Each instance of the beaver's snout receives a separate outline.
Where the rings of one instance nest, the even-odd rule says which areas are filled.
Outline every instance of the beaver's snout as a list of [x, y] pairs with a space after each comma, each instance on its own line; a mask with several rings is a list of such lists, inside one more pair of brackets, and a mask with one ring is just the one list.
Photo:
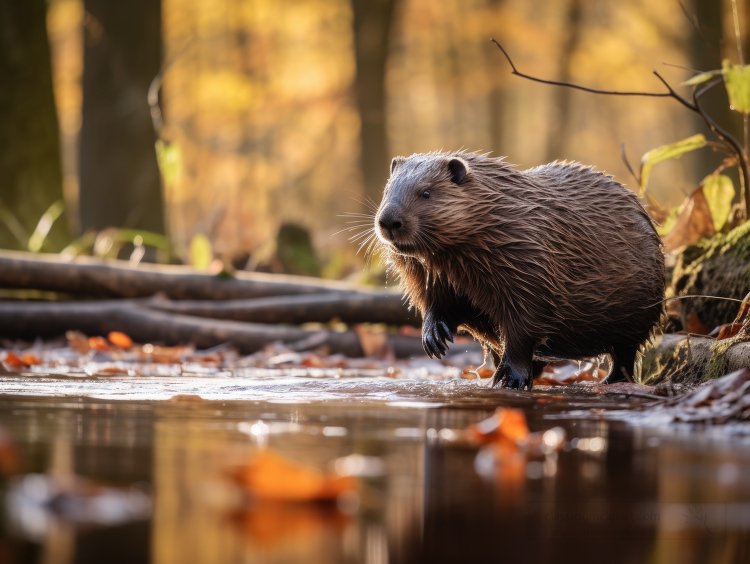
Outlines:
[[403, 231], [404, 223], [399, 209], [392, 205], [389, 205], [384, 208], [381, 213], [378, 222], [382, 236], [387, 240], [391, 242], [395, 242], [395, 240]]

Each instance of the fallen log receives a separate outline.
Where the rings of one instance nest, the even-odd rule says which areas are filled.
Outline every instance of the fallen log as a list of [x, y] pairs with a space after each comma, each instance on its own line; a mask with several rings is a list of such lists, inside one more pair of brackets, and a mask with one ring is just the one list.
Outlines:
[[750, 367], [750, 342], [734, 342], [730, 339], [718, 340], [708, 337], [675, 333], [656, 337], [653, 344], [646, 349], [643, 358], [639, 382], [648, 385], [655, 385], [666, 381], [691, 385], [718, 378], [734, 371]]
[[121, 297], [130, 298], [149, 297], [161, 292], [172, 299], [216, 300], [244, 299], [286, 295], [317, 294], [332, 292], [358, 292], [368, 295], [397, 295], [389, 292], [372, 290], [353, 284], [300, 276], [239, 272], [233, 277], [222, 277], [197, 271], [189, 267], [183, 266], [142, 264], [132, 268], [127, 261], [113, 260], [102, 261], [88, 257], [78, 257], [72, 261], [66, 261], [58, 255], [49, 255], [11, 251], [0, 251], [0, 288], [29, 289], [58, 292], [89, 297]]
[[[122, 331], [139, 343], [163, 343], [167, 345], [192, 344], [201, 350], [225, 343], [231, 343], [245, 355], [259, 350], [266, 344], [278, 341], [289, 343], [309, 342], [311, 347], [328, 346], [332, 352], [352, 357], [363, 356], [363, 350], [356, 332], [315, 331], [292, 327], [202, 318], [147, 309], [144, 301], [109, 300], [94, 302], [0, 302], [0, 336], [15, 339], [30, 339], [59, 336], [70, 330], [78, 330], [91, 335], [105, 335], [111, 331]], [[388, 334], [388, 342], [398, 359], [424, 355], [420, 338]]]
[[392, 294], [368, 294], [360, 292], [333, 292], [324, 294], [273, 297], [242, 300], [208, 301], [197, 301], [191, 300], [175, 301], [155, 299], [145, 302], [148, 308], [167, 312], [209, 318], [272, 324], [278, 323], [299, 324], [314, 322], [326, 323], [336, 318], [345, 323], [383, 323], [391, 325], [404, 325], [421, 326], [421, 321], [414, 311], [408, 311], [400, 295]]

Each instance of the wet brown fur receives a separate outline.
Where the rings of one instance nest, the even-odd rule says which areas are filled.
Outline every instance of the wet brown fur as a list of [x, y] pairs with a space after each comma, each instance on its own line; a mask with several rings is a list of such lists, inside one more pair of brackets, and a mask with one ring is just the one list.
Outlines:
[[[557, 162], [522, 171], [500, 159], [468, 152], [419, 154], [395, 159], [375, 222], [381, 254], [399, 276], [401, 285], [411, 305], [420, 311], [424, 320], [423, 335], [441, 335], [435, 325], [444, 320], [453, 335], [460, 327], [504, 358], [494, 380], [520, 388], [531, 385], [542, 364], [531, 362], [531, 358], [585, 358], [607, 353], [615, 357], [614, 381], [622, 379], [620, 365], [631, 375], [637, 349], [649, 336], [661, 314], [665, 288], [664, 261], [660, 239], [636, 195], [605, 174], [577, 163]], [[379, 223], [386, 208], [404, 221], [393, 237]], [[450, 161], [455, 160], [468, 171], [462, 182], [453, 182]], [[428, 338], [426, 350], [440, 356], [440, 346], [431, 346]], [[421, 196], [428, 189], [428, 200]]]

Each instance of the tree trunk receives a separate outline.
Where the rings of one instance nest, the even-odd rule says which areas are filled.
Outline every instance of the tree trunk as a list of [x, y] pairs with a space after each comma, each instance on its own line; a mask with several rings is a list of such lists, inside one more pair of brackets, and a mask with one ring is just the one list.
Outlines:
[[[485, 60], [487, 76], [491, 79], [491, 87], [488, 93], [488, 122], [490, 145], [488, 149], [496, 157], [507, 155], [505, 148], [506, 113], [505, 111], [507, 102], [505, 92], [505, 86], [507, 79], [507, 75], [505, 67], [506, 62], [500, 51], [495, 44], [486, 39], [484, 46]], [[488, 0], [487, 5], [493, 16], [503, 8], [505, 0]]]
[[[715, 55], [721, 58], [728, 55], [725, 48], [730, 47], [733, 61], [737, 63], [736, 42], [733, 32], [730, 36], [723, 32], [722, 21], [722, 1], [693, 0], [686, 8], [695, 15], [706, 40], [713, 48], [714, 53], [694, 30], [690, 29], [690, 40], [691, 68], [702, 72], [721, 68], [721, 62]], [[743, 122], [741, 114], [730, 109], [725, 87], [721, 84], [708, 92], [701, 98], [701, 105], [712, 118], [722, 127], [742, 143], [743, 137]], [[694, 153], [699, 172], [705, 175], [710, 174], [721, 162], [724, 155], [705, 149]], [[696, 131], [704, 134], [708, 140], [716, 138], [699, 116], [693, 115]], [[740, 194], [739, 178], [736, 168], [724, 172], [732, 177], [737, 194]], [[731, 11], [731, 6], [727, 8]]]
[[126, 227], [164, 233], [164, 213], [159, 173], [155, 153], [155, 137], [147, 101], [147, 92], [151, 81], [161, 68], [161, 5], [159, 0], [131, 0], [123, 3], [104, 0], [85, 0], [87, 15], [84, 55], [82, 123], [80, 141], [80, 205], [82, 230], [112, 227]]
[[[66, 293], [83, 296], [149, 297], [160, 292], [173, 299], [216, 300], [245, 299], [276, 296], [338, 292], [356, 292], [360, 295], [382, 296], [388, 292], [366, 290], [361, 286], [309, 277], [242, 272], [237, 272], [235, 277], [225, 278], [197, 271], [189, 267], [179, 266], [158, 266], [142, 264], [135, 268], [130, 267], [127, 261], [103, 261], [81, 256], [73, 262], [61, 259], [56, 255], [40, 255], [7, 251], [0, 253], [0, 288], [33, 289]], [[398, 294], [391, 294], [396, 301], [402, 300]]]
[[[569, 127], [572, 110], [572, 88], [556, 88], [547, 140], [547, 161], [552, 161], [558, 159], [565, 159], [564, 148], [569, 136]], [[580, 42], [582, 23], [582, 0], [569, 0], [567, 15], [567, 21], [564, 27], [567, 35], [561, 48], [558, 62], [559, 76], [557, 80], [563, 82], [571, 82], [571, 68], [572, 58]]]
[[361, 166], [366, 195], [376, 203], [380, 203], [384, 185], [389, 173], [390, 154], [389, 156], [386, 123], [386, 92], [385, 83], [390, 33], [396, 0], [352, 0], [356, 65], [357, 69], [355, 87], [361, 122]]
[[[25, 248], [38, 222], [49, 206], [63, 198], [58, 122], [54, 100], [49, 45], [46, 29], [46, 0], [0, 0], [0, 102], [0, 220], [0, 248]], [[47, 238], [47, 250], [59, 251], [68, 243], [69, 235], [64, 216], [55, 222]]]
[[[234, 345], [244, 354], [256, 352], [265, 345], [277, 341], [297, 344], [297, 350], [326, 346], [334, 353], [341, 353], [351, 357], [361, 357], [364, 351], [356, 331], [316, 331], [294, 327], [201, 318], [150, 310], [140, 304], [117, 300], [100, 302], [67, 302], [45, 303], [0, 302], [0, 335], [13, 339], [61, 336], [70, 330], [79, 330], [91, 335], [105, 335], [111, 331], [125, 331], [136, 343], [160, 343], [175, 345], [191, 343], [202, 350], [226, 343]], [[397, 335], [387, 335], [387, 341], [397, 358], [422, 357], [424, 353], [420, 338]], [[477, 344], [463, 345], [466, 349], [477, 350]]]

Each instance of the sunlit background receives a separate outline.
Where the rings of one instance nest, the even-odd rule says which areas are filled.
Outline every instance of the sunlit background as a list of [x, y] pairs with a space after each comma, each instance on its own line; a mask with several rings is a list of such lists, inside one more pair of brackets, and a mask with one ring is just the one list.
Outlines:
[[[614, 175], [618, 181], [635, 186], [621, 158], [621, 142], [634, 167], [647, 150], [705, 130], [692, 114], [669, 98], [601, 96], [516, 78], [491, 37], [502, 43], [522, 73], [604, 89], [664, 92], [664, 87], [651, 72], [656, 69], [676, 88], [694, 72], [718, 66], [677, 2], [582, 0], [375, 0], [216, 0], [133, 1], [128, 8], [103, 1], [52, 0], [47, 3], [46, 26], [51, 61], [44, 61], [44, 30], [37, 30], [43, 48], [27, 56], [36, 65], [18, 80], [37, 93], [18, 97], [44, 105], [45, 72], [53, 77], [54, 109], [34, 113], [34, 135], [44, 138], [45, 171], [21, 172], [1, 190], [0, 245], [5, 247], [128, 258], [135, 247], [146, 245], [145, 260], [196, 263], [190, 244], [237, 268], [363, 279], [364, 258], [347, 239], [345, 212], [368, 212], [368, 201], [379, 202], [392, 156], [443, 149], [487, 150], [525, 168], [558, 159], [578, 160]], [[709, 171], [715, 155], [706, 154], [658, 166], [648, 189], [664, 205], [677, 205]], [[730, 2], [693, 0], [684, 10], [698, 15], [704, 35], [721, 55], [737, 60]], [[705, 102], [720, 122], [728, 117], [724, 92]], [[28, 8], [28, 21], [45, 16]]]

